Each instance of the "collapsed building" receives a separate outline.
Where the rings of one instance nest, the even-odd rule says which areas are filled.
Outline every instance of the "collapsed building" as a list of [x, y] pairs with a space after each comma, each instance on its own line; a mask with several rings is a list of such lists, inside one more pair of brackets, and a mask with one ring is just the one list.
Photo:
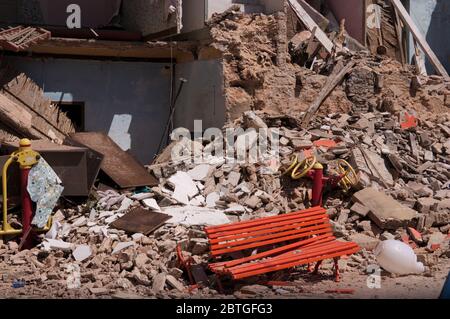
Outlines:
[[[66, 190], [54, 216], [52, 229], [40, 247], [23, 251], [15, 241], [3, 241], [3, 263], [17, 279], [24, 279], [36, 295], [45, 294], [48, 287], [57, 287], [56, 297], [91, 296], [158, 296], [189, 297], [187, 270], [180, 264], [177, 245], [198, 265], [208, 263], [208, 239], [203, 231], [204, 225], [245, 221], [307, 209], [311, 200], [311, 182], [288, 181], [280, 172], [289, 165], [293, 155], [311, 149], [322, 164], [338, 159], [348, 160], [360, 175], [351, 195], [331, 190], [324, 202], [336, 237], [356, 242], [363, 250], [339, 264], [351, 286], [361, 288], [367, 266], [376, 262], [373, 250], [380, 240], [399, 239], [413, 247], [432, 279], [443, 277], [448, 266], [449, 201], [450, 195], [448, 177], [450, 92], [445, 48], [433, 46], [437, 53], [428, 49], [392, 1], [188, 1], [77, 1], [82, 12], [80, 28], [67, 29], [67, 22], [77, 24], [76, 9], [67, 10], [72, 1], [59, 1], [56, 7], [44, 1], [0, 1], [0, 19], [7, 35], [0, 44], [4, 48], [0, 61], [2, 142], [9, 152], [23, 136], [38, 141], [37, 148], [60, 176]], [[280, 128], [280, 162], [264, 161], [252, 164], [226, 163], [214, 157], [199, 164], [183, 160], [174, 162], [169, 128], [184, 127], [194, 135], [194, 120], [202, 120], [202, 130], [212, 127]], [[294, 285], [257, 285], [251, 280], [231, 289], [235, 296], [297, 296], [315, 294], [307, 279], [280, 272], [273, 277]], [[68, 151], [83, 154], [74, 167], [85, 166], [82, 192], [68, 182], [81, 171], [69, 175], [55, 153]], [[214, 276], [210, 275], [194, 288], [196, 296], [217, 296], [225, 292], [216, 288]], [[79, 266], [81, 289], [67, 290], [67, 267], [72, 261]], [[213, 148], [215, 140], [200, 140], [182, 139], [182, 147]], [[30, 261], [35, 269], [48, 269], [45, 274], [21, 273], [24, 262]], [[421, 6], [410, 0], [405, 4], [412, 16]], [[143, 208], [161, 214], [147, 222]], [[430, 39], [434, 39], [432, 23], [439, 18], [429, 17]], [[324, 264], [324, 271], [331, 270], [331, 264]], [[270, 282], [270, 276], [256, 282]], [[346, 11], [347, 5], [359, 10]], [[133, 217], [142, 225], [136, 228]], [[39, 282], [44, 288], [32, 287]], [[251, 132], [243, 136], [251, 140]]]

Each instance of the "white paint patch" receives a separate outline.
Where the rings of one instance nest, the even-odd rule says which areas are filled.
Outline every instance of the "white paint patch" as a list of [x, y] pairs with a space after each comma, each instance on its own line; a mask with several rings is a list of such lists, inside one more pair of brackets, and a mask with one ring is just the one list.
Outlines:
[[128, 132], [131, 124], [132, 119], [132, 115], [128, 114], [123, 114], [119, 115], [115, 114], [110, 127], [108, 135], [123, 151], [128, 151], [131, 147], [131, 136]]

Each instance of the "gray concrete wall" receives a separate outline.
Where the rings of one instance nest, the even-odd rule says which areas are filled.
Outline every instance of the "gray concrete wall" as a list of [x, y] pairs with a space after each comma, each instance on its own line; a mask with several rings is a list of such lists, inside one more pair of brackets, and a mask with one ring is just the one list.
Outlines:
[[45, 25], [66, 26], [67, 18], [71, 15], [67, 11], [68, 6], [72, 4], [76, 4], [80, 6], [81, 14], [81, 26], [95, 28], [108, 25], [113, 17], [118, 14], [120, 7], [121, 0], [98, 0], [94, 1], [90, 0], [0, 0], [0, 22], [9, 23], [36, 24]]
[[205, 27], [205, 22], [207, 18], [206, 5], [206, 0], [192, 0], [186, 1], [186, 0], [182, 2], [183, 14], [183, 24], [182, 33], [185, 33], [201, 29]]
[[[409, 11], [412, 18], [421, 32], [425, 36], [427, 41], [446, 69], [450, 73], [450, 43], [449, 39], [450, 21], [450, 1], [446, 0], [409, 0]], [[409, 52], [410, 59], [412, 59], [414, 55], [414, 49], [412, 39], [410, 37]], [[434, 69], [427, 60], [427, 71], [431, 74], [435, 74]], [[405, 2], [406, 6], [408, 6], [408, 1]]]
[[361, 0], [326, 0], [328, 5], [338, 21], [345, 19], [345, 27], [350, 35], [361, 43], [364, 43], [364, 17], [365, 13], [364, 2]]
[[[160, 33], [169, 30], [171, 30], [170, 34], [177, 34], [181, 29], [181, 17], [180, 13], [181, 5], [181, 0], [123, 0], [122, 9], [122, 22], [124, 27], [128, 30], [140, 32], [145, 36]], [[171, 6], [177, 7], [177, 12], [173, 14], [169, 15], [169, 7]]]
[[285, 0], [259, 0], [260, 4], [264, 6], [266, 14], [270, 14], [281, 11], [284, 11], [285, 7]]
[[17, 11], [17, 0], [0, 0], [0, 23], [5, 23], [5, 24], [9, 23], [13, 23], [17, 21], [18, 17]]
[[101, 131], [107, 133], [121, 145], [130, 144], [130, 151], [142, 164], [148, 164], [156, 151], [168, 116], [170, 89], [170, 70], [165, 68], [168, 65], [161, 63], [135, 62], [120, 62], [66, 59], [41, 59], [17, 57], [7, 57], [8, 63], [18, 70], [24, 72], [43, 88], [45, 92], [52, 100], [69, 102], [73, 101], [85, 103], [85, 123], [87, 131]]
[[234, 4], [241, 4], [241, 11], [248, 13], [262, 13], [271, 14], [280, 11], [284, 11], [285, 0], [185, 0], [183, 3], [183, 27], [181, 32], [185, 33], [202, 29], [205, 25], [205, 21], [211, 18], [214, 13], [220, 13], [230, 8]]
[[194, 120], [199, 119], [203, 119], [203, 130], [212, 127], [221, 128], [225, 121], [225, 101], [223, 89], [224, 83], [222, 62], [219, 60], [210, 60], [206, 61], [198, 61], [176, 65], [176, 89], [179, 84], [178, 78], [182, 77], [188, 80], [178, 100], [174, 121], [174, 127], [184, 127], [192, 131], [194, 127]]

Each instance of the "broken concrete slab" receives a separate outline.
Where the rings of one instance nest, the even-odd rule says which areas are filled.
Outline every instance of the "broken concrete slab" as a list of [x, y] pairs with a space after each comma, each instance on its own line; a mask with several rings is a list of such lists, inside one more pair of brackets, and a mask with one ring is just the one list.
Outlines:
[[89, 245], [77, 245], [75, 249], [72, 253], [73, 256], [76, 261], [81, 262], [82, 262], [88, 258], [92, 255], [92, 251]]
[[65, 251], [69, 251], [72, 249], [73, 245], [74, 244], [70, 243], [60, 240], [46, 238], [44, 242], [42, 243], [45, 250], [53, 250], [53, 249], [57, 250], [59, 249]]
[[144, 205], [145, 206], [151, 210], [158, 212], [162, 211], [158, 204], [154, 198], [148, 198], [143, 200], [142, 201], [142, 202]]
[[258, 129], [267, 129], [268, 127], [266, 123], [253, 111], [248, 111], [243, 114], [243, 118], [244, 124], [246, 129], [251, 128]]
[[428, 197], [433, 196], [433, 191], [427, 186], [423, 184], [412, 181], [411, 181], [407, 183], [407, 188], [414, 192], [417, 195], [421, 197]]
[[350, 209], [350, 212], [357, 214], [363, 217], [364, 217], [368, 214], [370, 210], [365, 206], [359, 203], [354, 203]]
[[431, 211], [436, 211], [438, 207], [439, 201], [431, 197], [421, 197], [423, 198], [419, 198], [416, 203], [416, 208], [419, 212], [423, 214], [427, 214]]
[[236, 187], [238, 184], [241, 177], [241, 174], [239, 172], [235, 172], [233, 171], [229, 173], [228, 178], [228, 182], [231, 186]]
[[178, 172], [170, 177], [168, 181], [175, 189], [172, 197], [179, 202], [188, 205], [190, 198], [191, 198], [198, 194], [199, 191], [196, 185], [190, 175], [185, 172], [178, 171]]
[[393, 198], [382, 193], [373, 188], [367, 188], [354, 194], [352, 198], [354, 202], [357, 202], [367, 207], [370, 211], [368, 215], [381, 229], [396, 229], [403, 226], [407, 226], [412, 222], [413, 218], [417, 217], [417, 212], [401, 204], [395, 200]]
[[208, 194], [206, 198], [206, 207], [211, 208], [212, 208], [216, 207], [216, 203], [219, 199], [220, 201], [220, 197], [219, 193], [215, 192], [211, 192], [213, 193]]
[[154, 293], [159, 293], [157, 292], [163, 291], [166, 283], [166, 274], [164, 273], [159, 273], [153, 277], [153, 280], [152, 289]]
[[129, 242], [119, 242], [114, 248], [112, 252], [113, 255], [118, 253], [123, 250], [127, 248], [135, 245], [135, 242], [131, 241]]
[[379, 239], [363, 234], [359, 233], [357, 233], [349, 236], [351, 241], [356, 243], [357, 244], [362, 248], [370, 251], [374, 250], [380, 241]]
[[207, 164], [200, 164], [195, 167], [187, 172], [188, 175], [195, 181], [205, 181], [205, 180], [209, 174], [212, 167], [211, 165]]
[[172, 275], [168, 275], [167, 274], [166, 279], [167, 284], [173, 288], [177, 289], [178, 291], [183, 292], [185, 289], [184, 285], [173, 276]]
[[209, 208], [201, 207], [187, 206], [181, 207], [174, 206], [163, 208], [163, 212], [173, 217], [167, 221], [167, 223], [174, 224], [180, 224], [185, 226], [202, 225], [217, 225], [226, 224], [230, 222], [227, 216], [221, 211]]

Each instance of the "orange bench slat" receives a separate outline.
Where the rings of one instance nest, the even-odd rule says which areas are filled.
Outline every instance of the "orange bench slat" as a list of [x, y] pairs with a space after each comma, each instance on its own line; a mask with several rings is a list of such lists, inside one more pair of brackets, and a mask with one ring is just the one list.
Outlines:
[[302, 217], [303, 216], [297, 216], [287, 220], [275, 220], [269, 223], [265, 223], [261, 225], [243, 227], [243, 228], [218, 232], [213, 234], [207, 234], [208, 238], [212, 240], [223, 237], [231, 235], [243, 234], [255, 231], [266, 229], [274, 228], [279, 226], [288, 225], [294, 223], [308, 222], [309, 221], [317, 220], [317, 222], [323, 222], [324, 219], [328, 219], [328, 215], [324, 212], [315, 212], [314, 215]]
[[334, 240], [336, 238], [329, 234], [323, 234], [325, 235], [320, 235], [316, 237], [297, 242], [270, 250], [246, 257], [235, 260], [223, 262], [214, 263], [209, 265], [210, 269], [220, 268], [225, 267], [232, 267], [244, 263], [266, 257], [293, 249], [303, 247], [307, 247], [308, 245], [317, 241], [325, 240], [326, 241]]
[[276, 243], [288, 241], [296, 239], [304, 238], [310, 236], [331, 232], [331, 226], [325, 225], [323, 226], [327, 228], [325, 228], [305, 233], [301, 233], [284, 237], [279, 237], [274, 239], [268, 240], [262, 242], [258, 242], [235, 247], [232, 248], [218, 249], [211, 250], [211, 255], [216, 256], [226, 253], [229, 253], [239, 251], [246, 249], [254, 248]]
[[291, 229], [295, 229], [306, 228], [306, 226], [318, 225], [319, 224], [324, 224], [324, 218], [326, 218], [326, 215], [321, 215], [320, 219], [315, 219], [306, 221], [284, 222], [281, 224], [269, 224], [265, 226], [258, 226], [264, 228], [260, 230], [249, 229], [248, 232], [237, 234], [228, 234], [225, 236], [221, 236], [210, 240], [210, 244], [212, 245], [223, 242], [226, 242], [239, 239], [250, 238], [261, 235], [266, 235], [283, 231]]
[[245, 228], [253, 226], [263, 225], [273, 221], [279, 221], [292, 219], [301, 216], [307, 217], [319, 213], [323, 213], [327, 211], [321, 207], [317, 207], [306, 210], [297, 212], [274, 216], [261, 218], [260, 219], [245, 221], [229, 224], [214, 226], [206, 227], [205, 232], [210, 235], [215, 233]]
[[253, 276], [267, 273], [281, 270], [298, 266], [308, 264], [326, 259], [330, 259], [343, 256], [344, 255], [349, 255], [355, 253], [359, 251], [359, 247], [354, 247], [343, 251], [320, 256], [303, 259], [301, 259], [287, 263], [279, 264], [272, 266], [266, 266], [262, 269], [244, 272], [238, 274], [234, 274], [234, 273], [227, 270], [223, 273], [227, 273], [231, 274], [232, 278], [236, 280], [251, 277]]

